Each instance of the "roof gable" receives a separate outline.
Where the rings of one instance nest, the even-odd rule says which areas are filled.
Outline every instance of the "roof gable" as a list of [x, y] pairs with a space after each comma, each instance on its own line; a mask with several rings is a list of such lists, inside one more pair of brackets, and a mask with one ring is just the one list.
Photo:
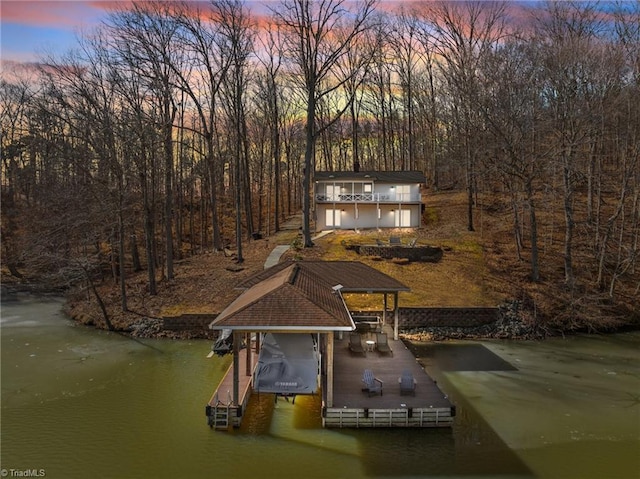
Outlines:
[[325, 281], [295, 263], [291, 263], [275, 271], [268, 277], [255, 283], [227, 307], [209, 326], [213, 329], [236, 329], [292, 331], [297, 330], [350, 330], [354, 327], [351, 317], [341, 296], [334, 291]]

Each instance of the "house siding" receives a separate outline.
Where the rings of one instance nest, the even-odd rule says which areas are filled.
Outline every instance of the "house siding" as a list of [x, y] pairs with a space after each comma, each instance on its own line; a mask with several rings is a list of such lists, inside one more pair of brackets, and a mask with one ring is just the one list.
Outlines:
[[[344, 172], [335, 173], [319, 172], [315, 181], [314, 202], [315, 206], [314, 215], [316, 230], [339, 229], [393, 228], [398, 227], [416, 228], [421, 226], [422, 204], [421, 187], [420, 178], [423, 178], [419, 172], [368, 172], [366, 176]], [[383, 181], [377, 180], [377, 176], [383, 177]]]

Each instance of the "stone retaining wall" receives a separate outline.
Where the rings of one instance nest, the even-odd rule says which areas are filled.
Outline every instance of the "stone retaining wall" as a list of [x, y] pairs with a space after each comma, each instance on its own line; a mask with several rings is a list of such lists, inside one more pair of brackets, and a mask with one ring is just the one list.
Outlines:
[[380, 246], [376, 245], [359, 245], [354, 248], [358, 254], [365, 256], [370, 256], [379, 257], [384, 259], [403, 258], [416, 262], [431, 262], [436, 263], [443, 257], [443, 249], [429, 246], [413, 246], [415, 247], [396, 245], [398, 246], [384, 245]]
[[427, 327], [453, 327], [472, 328], [496, 322], [499, 317], [499, 308], [399, 308], [399, 328], [403, 329], [407, 329]]
[[202, 330], [207, 330], [209, 325], [217, 316], [217, 314], [184, 314], [180, 316], [168, 317], [163, 317], [163, 329], [171, 331]]
[[[499, 318], [499, 308], [444, 308], [414, 307], [412, 308], [399, 308], [399, 329], [410, 329], [436, 327], [446, 327], [473, 328], [496, 322]], [[218, 314], [186, 314], [179, 316], [163, 318], [163, 329], [170, 331], [208, 330], [208, 324], [216, 318]], [[352, 311], [352, 316], [377, 316], [382, 317], [382, 311]], [[387, 311], [387, 323], [391, 324], [393, 320], [393, 311]]]
[[[499, 308], [438, 308], [424, 307], [402, 308], [399, 308], [399, 329], [410, 329], [432, 327], [453, 327], [472, 328], [496, 322], [499, 317]], [[382, 317], [382, 311], [352, 311], [352, 316], [378, 316]], [[391, 324], [393, 320], [393, 311], [387, 312], [387, 324]]]

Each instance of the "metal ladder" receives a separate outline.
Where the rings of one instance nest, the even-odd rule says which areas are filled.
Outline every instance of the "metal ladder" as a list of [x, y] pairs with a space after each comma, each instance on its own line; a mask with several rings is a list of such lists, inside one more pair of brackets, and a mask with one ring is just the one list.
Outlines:
[[221, 402], [216, 394], [214, 402], [214, 406], [208, 406], [207, 411], [208, 425], [212, 428], [218, 430], [228, 430], [230, 423], [230, 409], [231, 401], [229, 400], [226, 404]]

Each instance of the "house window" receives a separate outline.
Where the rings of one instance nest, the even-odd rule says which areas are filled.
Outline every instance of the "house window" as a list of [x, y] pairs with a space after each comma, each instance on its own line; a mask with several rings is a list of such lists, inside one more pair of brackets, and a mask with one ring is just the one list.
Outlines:
[[325, 222], [326, 226], [331, 227], [340, 227], [341, 223], [341, 209], [327, 209], [325, 215]]
[[335, 185], [327, 185], [326, 188], [326, 192], [327, 200], [330, 201], [334, 201], [338, 200], [340, 192], [340, 187]]
[[409, 201], [410, 199], [410, 185], [398, 185], [396, 188], [396, 200], [399, 201]]
[[395, 218], [395, 227], [411, 227], [411, 212], [408, 208], [403, 210], [397, 210], [394, 212]]

